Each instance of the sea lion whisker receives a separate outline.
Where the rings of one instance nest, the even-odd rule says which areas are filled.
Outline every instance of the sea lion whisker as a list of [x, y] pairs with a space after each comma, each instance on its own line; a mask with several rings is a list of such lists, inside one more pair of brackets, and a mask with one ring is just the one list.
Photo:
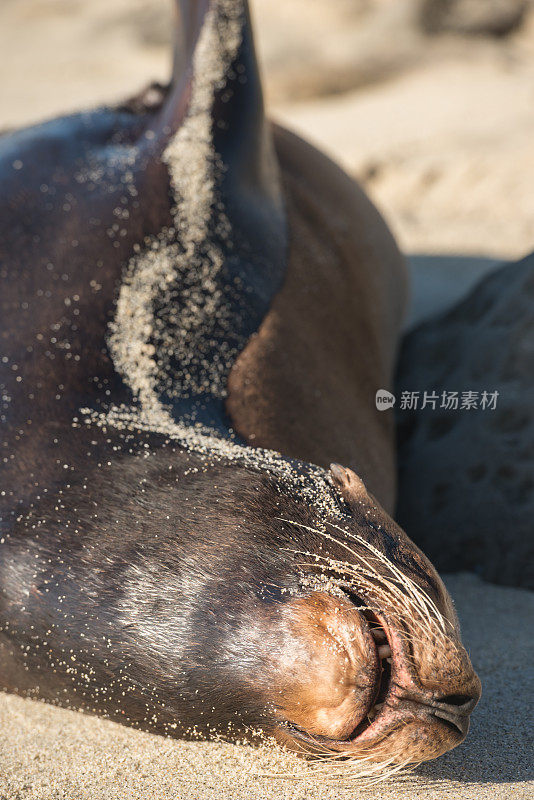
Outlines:
[[[396, 607], [391, 608], [392, 600], [391, 594], [396, 590], [394, 585], [389, 591], [387, 586], [383, 589], [377, 585], [376, 576], [372, 573], [369, 579], [360, 571], [354, 571], [344, 562], [336, 562], [326, 557], [321, 557], [311, 555], [315, 558], [313, 562], [301, 562], [301, 567], [317, 568], [319, 561], [324, 561], [327, 569], [338, 571], [345, 579], [329, 578], [327, 582], [334, 580], [339, 589], [345, 592], [357, 589], [373, 595], [375, 603], [355, 604], [357, 610], [380, 614], [386, 606], [391, 621], [396, 620], [397, 635], [405, 640], [410, 645], [416, 642], [424, 646], [428, 633], [426, 619], [424, 624], [419, 620], [418, 616], [414, 616], [414, 611], [409, 604], [405, 603], [404, 595], [396, 595], [401, 610]], [[407, 614], [411, 614], [411, 623], [409, 632], [405, 630], [401, 611]], [[353, 579], [352, 584], [346, 580], [347, 575]], [[377, 601], [382, 601], [383, 605], [376, 605]], [[293, 551], [298, 553], [303, 551]]]
[[[424, 600], [424, 596], [419, 595], [415, 596], [413, 592], [407, 594], [384, 576], [374, 571], [368, 560], [361, 558], [362, 563], [368, 567], [370, 574], [374, 576], [375, 580], [379, 581], [387, 587], [387, 591], [395, 598], [403, 609], [411, 615], [412, 623], [425, 630], [430, 634], [442, 638], [446, 635], [436, 619], [432, 609], [423, 602], [419, 602], [419, 600]], [[402, 586], [406, 588], [406, 581], [402, 580]], [[377, 594], [379, 588], [377, 585]]]
[[441, 628], [445, 633], [445, 625], [443, 617], [432, 600], [428, 596], [416, 583], [395, 566], [396, 565], [375, 547], [360, 536], [356, 535], [349, 531], [346, 531], [334, 523], [328, 522], [331, 526], [353, 539], [357, 541], [373, 553], [377, 559], [389, 569], [398, 579], [413, 597], [415, 601], [421, 604], [424, 612], [430, 611], [434, 616]]
[[385, 780], [391, 774], [391, 770], [400, 771], [405, 767], [404, 763], [395, 763], [396, 755], [382, 761], [376, 761], [371, 754], [367, 755], [362, 754], [352, 755], [342, 752], [333, 751], [324, 746], [320, 750], [317, 742], [318, 751], [309, 756], [307, 763], [309, 767], [300, 771], [300, 776], [305, 778], [320, 775], [330, 781], [335, 782], [339, 781], [372, 779], [378, 782]]
[[[402, 750], [395, 748], [388, 758], [376, 760], [376, 745], [361, 746], [357, 752], [350, 752], [333, 749], [329, 744], [310, 734], [307, 739], [314, 749], [310, 751], [304, 744], [298, 741], [294, 741], [294, 747], [306, 757], [306, 766], [300, 767], [297, 773], [292, 775], [290, 779], [301, 780], [320, 777], [327, 783], [336, 783], [341, 780], [346, 784], [349, 781], [357, 781], [360, 786], [373, 785], [380, 783], [395, 775], [411, 771], [418, 763], [402, 757]], [[288, 775], [275, 775], [271, 776], [286, 779]]]
[[[308, 566], [315, 569], [320, 561], [324, 561], [327, 568], [338, 572], [343, 575], [349, 575], [356, 580], [359, 588], [363, 588], [390, 605], [392, 595], [397, 599], [405, 611], [420, 614], [420, 609], [413, 609], [406, 597], [398, 588], [383, 576], [371, 569], [369, 572], [370, 580], [366, 579], [366, 574], [359, 570], [355, 570], [353, 566], [348, 563], [302, 551], [291, 551], [314, 558], [314, 562], [310, 563], [303, 562], [302, 566]], [[399, 617], [398, 608], [388, 609], [390, 615]], [[382, 591], [375, 581], [381, 580], [386, 586], [386, 592]], [[368, 606], [361, 608], [380, 613], [381, 608]], [[424, 627], [417, 618], [412, 621], [418, 627]], [[423, 633], [427, 629], [425, 624]], [[411, 638], [417, 639], [414, 634]], [[341, 584], [340, 588], [344, 588]]]
[[415, 765], [406, 760], [396, 761], [401, 753], [397, 753], [383, 761], [376, 761], [372, 755], [367, 756], [361, 755], [353, 756], [342, 753], [325, 753], [312, 761], [313, 767], [308, 773], [310, 777], [320, 774], [326, 781], [334, 783], [340, 781], [356, 781], [363, 786], [371, 786], [379, 784], [402, 772], [407, 772], [410, 767], [413, 769]]
[[[428, 619], [427, 614], [423, 613], [420, 607], [414, 606], [408, 597], [384, 576], [374, 570], [367, 559], [360, 558], [363, 564], [368, 567], [368, 574], [373, 577], [375, 581], [380, 581], [386, 585], [389, 591], [407, 612], [415, 613], [423, 619], [426, 629], [428, 626]], [[322, 560], [326, 561], [329, 568], [337, 569], [343, 574], [349, 574], [358, 581], [361, 588], [364, 584], [364, 577], [361, 571], [356, 571], [353, 565], [331, 559], [327, 557], [313, 556], [317, 561]], [[375, 594], [381, 594], [378, 587], [373, 583], [368, 582], [366, 588], [371, 590]], [[326, 534], [326, 536], [342, 546], [345, 543], [339, 542], [336, 538]], [[382, 598], [389, 601], [391, 598], [382, 594]], [[421, 625], [417, 620], [413, 620], [420, 627]], [[393, 609], [393, 613], [397, 613], [397, 609]]]
[[374, 554], [378, 561], [385, 565], [405, 584], [407, 589], [415, 595], [413, 596], [424, 600], [425, 604], [430, 606], [440, 622], [443, 622], [443, 617], [432, 600], [428, 596], [418, 585], [397, 567], [388, 557], [372, 544], [359, 535], [345, 529], [330, 521], [326, 521], [329, 525], [350, 538], [355, 540]]

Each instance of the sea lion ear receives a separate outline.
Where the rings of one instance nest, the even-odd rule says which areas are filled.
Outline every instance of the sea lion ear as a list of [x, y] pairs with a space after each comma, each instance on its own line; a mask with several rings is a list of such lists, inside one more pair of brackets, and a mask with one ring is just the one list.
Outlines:
[[364, 483], [358, 475], [350, 469], [335, 463], [330, 464], [330, 471], [333, 482], [347, 503], [354, 503], [369, 499], [369, 495]]

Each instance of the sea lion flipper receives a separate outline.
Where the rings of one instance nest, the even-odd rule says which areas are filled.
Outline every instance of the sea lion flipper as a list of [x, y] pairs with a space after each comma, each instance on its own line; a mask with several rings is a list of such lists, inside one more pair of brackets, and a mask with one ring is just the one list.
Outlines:
[[[222, 400], [226, 393], [227, 375], [252, 334], [257, 331], [285, 276], [287, 233], [271, 130], [265, 115], [247, 0], [219, 0], [182, 2], [180, 6], [186, 35], [176, 26], [177, 45], [185, 39], [185, 64], [175, 71], [165, 100], [158, 113], [148, 118], [142, 146], [147, 155], [147, 196], [156, 183], [149, 175], [161, 175], [162, 164], [169, 174], [172, 225], [166, 225], [148, 251], [131, 261], [121, 288], [109, 346], [115, 366], [145, 408], [155, 408], [161, 399], [172, 403], [175, 416], [183, 414], [183, 399], [217, 400], [217, 413], [206, 416], [213, 425], [224, 412]], [[158, 253], [157, 265], [153, 259], [154, 243]]]
[[270, 124], [265, 119], [262, 87], [257, 61], [249, 9], [247, 0], [178, 0], [179, 18], [175, 33], [175, 54], [173, 74], [167, 99], [157, 122], [156, 135], [164, 149], [188, 119], [195, 118], [197, 123], [196, 134], [200, 136], [207, 131], [201, 125], [210, 117], [210, 137], [215, 161], [221, 169], [219, 176], [231, 200], [240, 190], [248, 193], [247, 203], [259, 195], [281, 210], [281, 199]]

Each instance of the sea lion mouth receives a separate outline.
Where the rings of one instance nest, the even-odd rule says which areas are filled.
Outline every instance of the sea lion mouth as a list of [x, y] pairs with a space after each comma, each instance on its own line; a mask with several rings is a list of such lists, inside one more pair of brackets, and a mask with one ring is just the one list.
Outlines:
[[371, 634], [376, 643], [381, 668], [376, 697], [366, 719], [354, 732], [349, 741], [360, 743], [374, 742], [383, 736], [387, 736], [402, 723], [402, 716], [406, 714], [427, 724], [439, 725], [446, 728], [456, 744], [463, 740], [468, 732], [470, 715], [478, 703], [480, 691], [475, 688], [472, 693], [442, 694], [426, 691], [414, 684], [414, 675], [418, 670], [410, 655], [409, 639], [404, 631], [400, 631], [372, 612], [362, 612], [370, 626]]
[[358, 610], [365, 623], [374, 643], [377, 658], [378, 668], [372, 699], [363, 719], [357, 725], [350, 734], [342, 739], [335, 739], [317, 734], [310, 734], [298, 725], [290, 721], [286, 721], [282, 724], [294, 737], [309, 744], [325, 744], [329, 746], [338, 744], [341, 748], [362, 739], [381, 721], [381, 716], [385, 713], [388, 697], [391, 691], [391, 684], [393, 660], [393, 654], [385, 627], [374, 612], [361, 608], [362, 604], [358, 603]]
[[[414, 679], [417, 670], [410, 653], [409, 636], [396, 625], [389, 624], [386, 618], [360, 606], [359, 611], [365, 622], [375, 646], [379, 666], [371, 702], [363, 718], [348, 736], [337, 739], [310, 733], [289, 722], [285, 726], [296, 744], [313, 755], [323, 756], [336, 752], [339, 756], [358, 757], [381, 760], [387, 752], [390, 740], [404, 728], [416, 725], [420, 730], [422, 738], [427, 737], [429, 728], [436, 731], [439, 744], [439, 752], [432, 752], [419, 758], [407, 758], [405, 764], [422, 761], [439, 755], [463, 741], [469, 729], [469, 717], [478, 702], [480, 692], [439, 695], [416, 686]], [[446, 740], [446, 746], [441, 745]]]
[[356, 728], [348, 740], [353, 741], [368, 729], [383, 710], [389, 693], [392, 673], [393, 655], [385, 629], [373, 612], [363, 610], [362, 615], [367, 620], [371, 635], [375, 643], [379, 666], [374, 700], [367, 713], [366, 718]]

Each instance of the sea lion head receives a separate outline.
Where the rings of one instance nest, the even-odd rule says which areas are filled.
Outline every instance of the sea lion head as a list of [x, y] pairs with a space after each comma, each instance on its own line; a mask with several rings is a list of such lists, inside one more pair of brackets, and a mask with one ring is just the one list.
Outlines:
[[345, 521], [329, 523], [310, 531], [305, 558], [308, 578], [319, 577], [325, 586], [285, 603], [281, 615], [288, 642], [286, 656], [275, 668], [275, 702], [278, 724], [275, 736], [291, 748], [324, 756], [331, 754], [398, 765], [431, 760], [462, 742], [469, 728], [469, 718], [480, 697], [481, 685], [462, 644], [457, 616], [450, 596], [431, 563], [367, 491], [361, 479], [349, 469], [331, 465], [331, 478], [349, 513]]
[[[3, 672], [4, 689], [27, 692], [161, 733], [241, 739], [245, 735], [266, 735], [305, 756], [349, 761], [353, 772], [375, 775], [434, 758], [459, 744], [468, 733], [469, 717], [480, 696], [480, 683], [461, 643], [458, 623], [449, 594], [429, 561], [379, 505], [352, 471], [334, 465], [329, 475], [324, 470], [174, 426], [161, 442], [153, 432], [145, 439], [138, 427], [113, 431], [107, 418], [101, 431], [89, 427], [80, 451], [84, 466], [83, 479], [46, 498], [37, 515], [21, 515], [2, 552], [9, 569], [2, 574], [5, 606], [0, 612], [9, 622], [7, 635], [15, 663]], [[111, 442], [116, 457], [107, 461], [101, 458]], [[69, 596], [67, 622], [61, 599]], [[42, 639], [49, 647], [34, 647]]]
[[[212, 438], [204, 441], [209, 456], [154, 450], [149, 466], [125, 459], [105, 476], [94, 472], [95, 491], [101, 492], [100, 513], [116, 521], [105, 545], [123, 566], [120, 593], [111, 587], [105, 573], [93, 587], [97, 597], [117, 596], [112, 623], [120, 633], [116, 660], [127, 682], [125, 664], [132, 664], [132, 687], [125, 712], [131, 720], [146, 707], [145, 696], [139, 713], [132, 705], [138, 685], [154, 687], [159, 730], [176, 735], [192, 731], [234, 739], [250, 732], [271, 736], [290, 749], [315, 758], [348, 759], [353, 766], [368, 765], [374, 773], [435, 758], [461, 743], [468, 731], [469, 718], [480, 697], [481, 685], [461, 642], [458, 621], [451, 598], [431, 563], [376, 501], [353, 471], [333, 464], [330, 471], [290, 460], [270, 451], [256, 451]], [[138, 507], [134, 493], [125, 497], [119, 487], [135, 485], [139, 475], [143, 475], [143, 507], [146, 530], [138, 553], [138, 532], [125, 534]], [[90, 557], [98, 569], [98, 534], [84, 544], [82, 565]], [[95, 583], [90, 563], [77, 579], [82, 585]], [[78, 497], [75, 506], [84, 513]]]

